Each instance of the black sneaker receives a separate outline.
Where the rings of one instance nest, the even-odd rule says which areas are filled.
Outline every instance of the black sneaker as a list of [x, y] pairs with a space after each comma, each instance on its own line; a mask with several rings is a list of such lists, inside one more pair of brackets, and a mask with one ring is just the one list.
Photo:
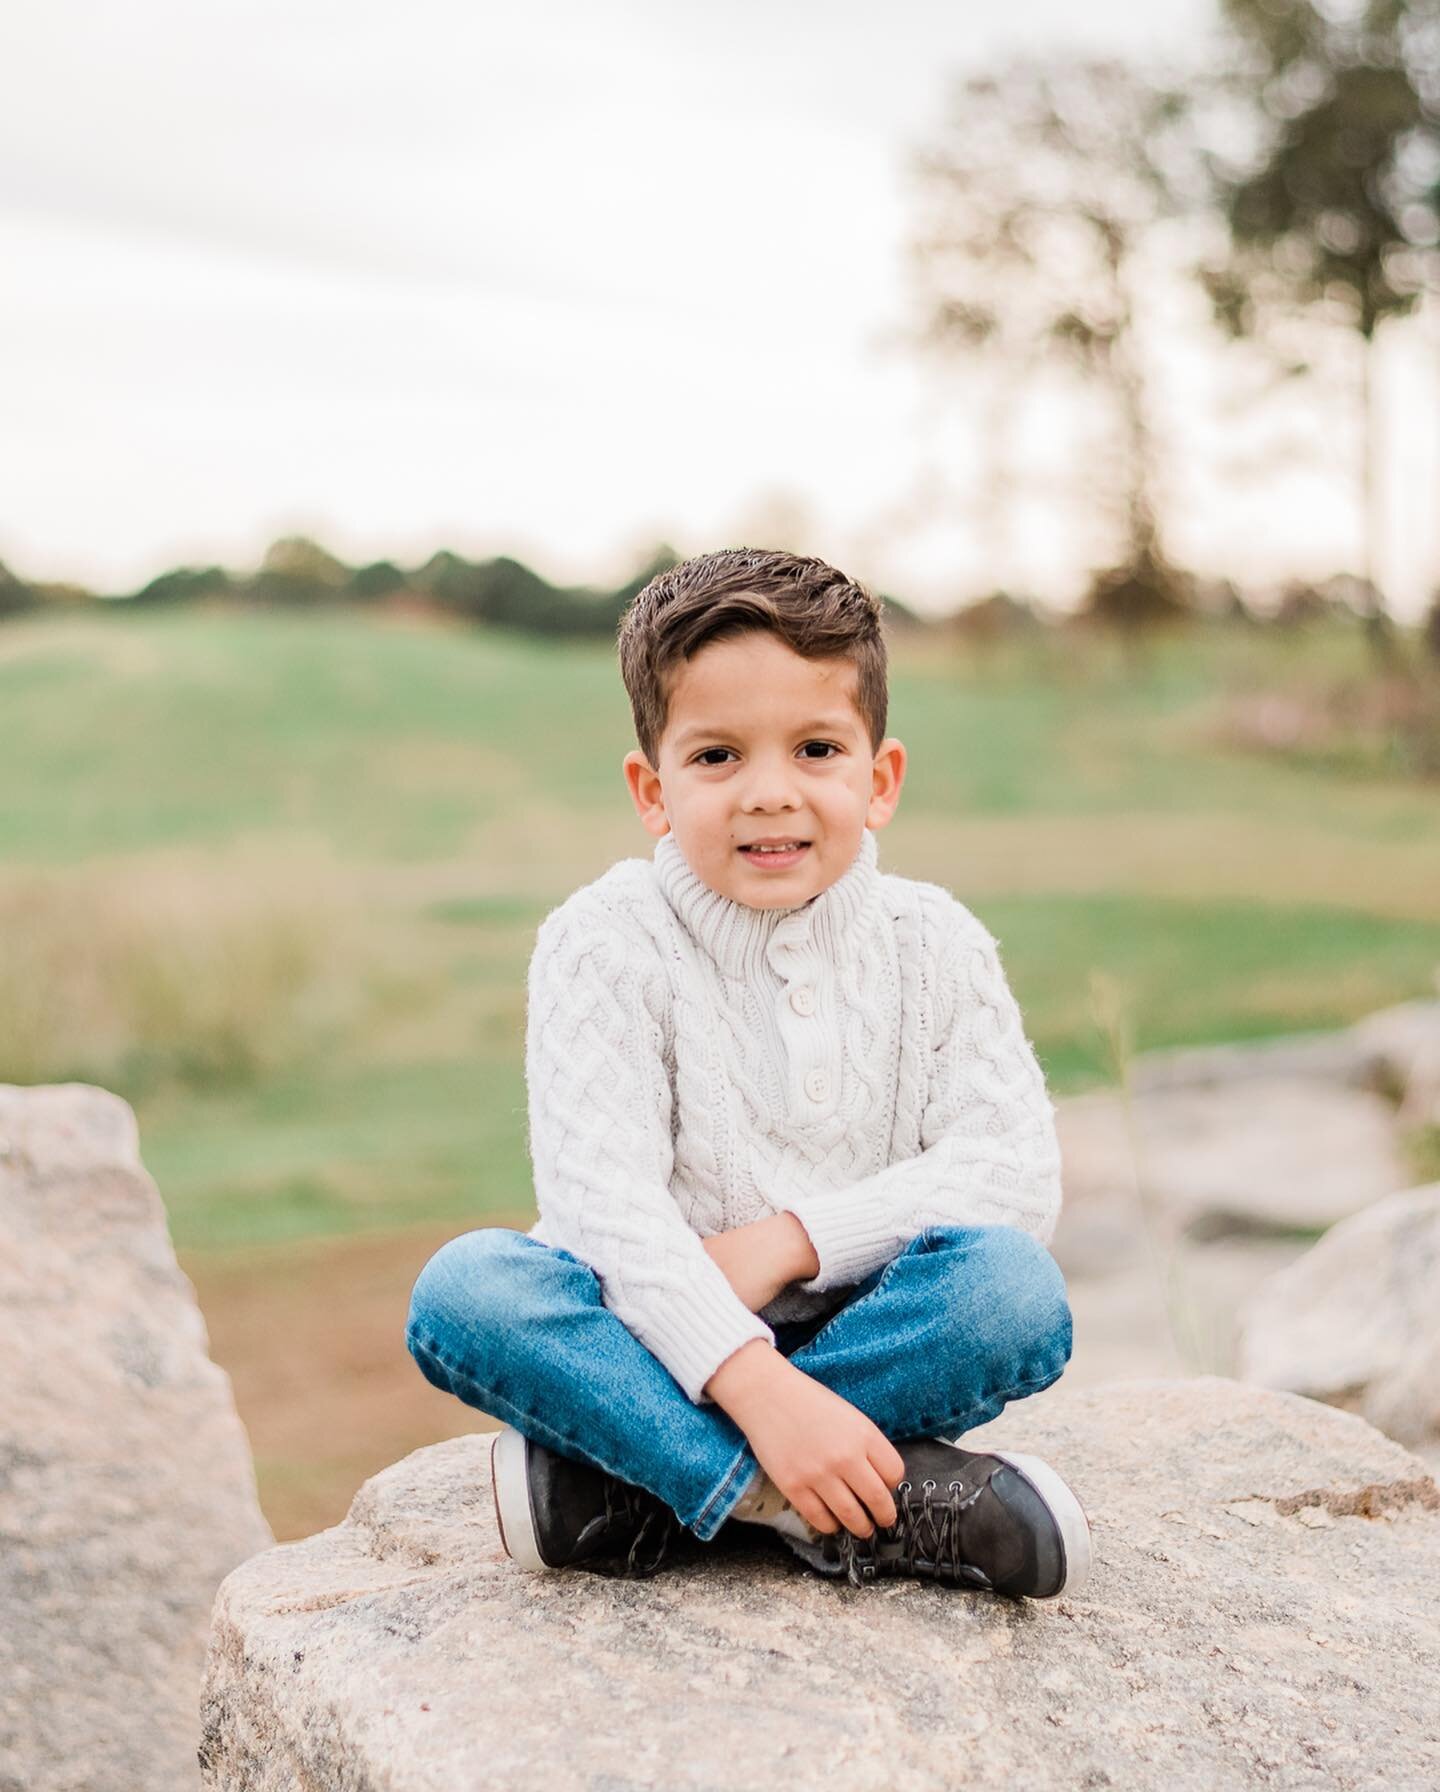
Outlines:
[[659, 1498], [586, 1463], [559, 1454], [505, 1424], [496, 1434], [491, 1449], [492, 1488], [502, 1543], [509, 1557], [524, 1569], [543, 1570], [578, 1567], [613, 1577], [650, 1577], [674, 1554], [681, 1525], [674, 1511]]
[[1040, 1599], [1076, 1592], [1088, 1576], [1091, 1560], [1089, 1524], [1077, 1497], [1051, 1466], [1036, 1456], [1007, 1451], [971, 1452], [935, 1438], [916, 1438], [897, 1444], [907, 1471], [895, 1491], [896, 1523], [859, 1538], [847, 1530], [819, 1534], [816, 1545], [785, 1536], [792, 1550], [818, 1572], [862, 1584], [879, 1576], [911, 1575], [948, 1585]]

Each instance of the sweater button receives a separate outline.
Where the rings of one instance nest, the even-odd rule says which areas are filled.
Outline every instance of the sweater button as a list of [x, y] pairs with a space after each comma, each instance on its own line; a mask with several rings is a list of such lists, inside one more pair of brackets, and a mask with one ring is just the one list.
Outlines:
[[807, 985], [793, 989], [790, 995], [790, 1003], [795, 1012], [803, 1016], [811, 1016], [814, 1012], [815, 1006], [814, 993]]
[[829, 1089], [828, 1077], [823, 1070], [816, 1069], [807, 1073], [804, 1086], [808, 1095], [817, 1102], [826, 1099]]

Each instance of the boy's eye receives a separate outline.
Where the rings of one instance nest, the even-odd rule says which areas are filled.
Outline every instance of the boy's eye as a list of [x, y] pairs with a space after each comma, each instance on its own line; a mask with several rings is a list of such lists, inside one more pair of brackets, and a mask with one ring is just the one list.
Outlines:
[[[732, 750], [721, 748], [706, 749], [696, 755], [694, 763], [707, 764], [713, 765], [721, 762], [712, 759], [710, 755], [721, 754], [728, 754]], [[840, 749], [833, 744], [821, 741], [811, 741], [805, 743], [805, 748], [818, 747], [825, 749], [825, 757], [837, 753]]]

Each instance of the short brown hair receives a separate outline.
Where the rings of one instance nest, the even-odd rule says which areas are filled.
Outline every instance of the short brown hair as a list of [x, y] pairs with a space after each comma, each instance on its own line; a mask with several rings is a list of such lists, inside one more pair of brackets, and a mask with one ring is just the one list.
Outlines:
[[617, 641], [621, 672], [630, 699], [638, 745], [653, 769], [667, 719], [672, 671], [710, 642], [760, 628], [774, 633], [794, 651], [807, 658], [845, 658], [858, 668], [856, 704], [868, 727], [872, 753], [884, 739], [888, 707], [887, 654], [880, 603], [865, 588], [820, 559], [771, 550], [736, 548], [693, 557], [656, 576], [638, 593], [619, 620]]

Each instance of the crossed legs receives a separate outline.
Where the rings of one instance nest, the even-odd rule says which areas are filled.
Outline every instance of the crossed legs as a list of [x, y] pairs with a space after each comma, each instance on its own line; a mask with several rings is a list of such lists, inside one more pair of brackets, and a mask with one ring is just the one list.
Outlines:
[[[757, 1463], [743, 1433], [720, 1407], [693, 1403], [659, 1362], [605, 1306], [596, 1273], [570, 1253], [508, 1228], [490, 1227], [457, 1236], [433, 1256], [414, 1285], [407, 1327], [407, 1345], [428, 1381], [562, 1454], [582, 1459], [662, 1498], [701, 1541], [713, 1538], [752, 1477]], [[954, 1437], [997, 1416], [1006, 1404], [1058, 1380], [1072, 1352], [1072, 1325], [1063, 1276], [1048, 1249], [1015, 1227], [937, 1225], [919, 1233], [893, 1261], [845, 1292], [845, 1304], [818, 1325], [775, 1325], [776, 1342], [791, 1361], [862, 1411], [893, 1441], [916, 1436]]]

